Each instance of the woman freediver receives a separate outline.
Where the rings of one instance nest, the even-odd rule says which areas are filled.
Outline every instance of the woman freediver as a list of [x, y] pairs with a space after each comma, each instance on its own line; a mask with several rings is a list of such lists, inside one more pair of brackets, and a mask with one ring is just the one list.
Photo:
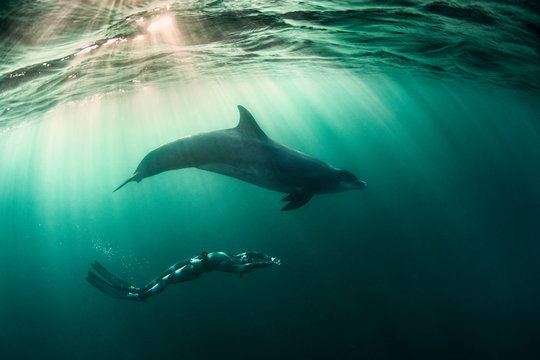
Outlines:
[[102, 266], [99, 262], [95, 261], [92, 266], [96, 273], [89, 271], [87, 281], [99, 290], [110, 296], [127, 300], [144, 301], [149, 297], [157, 294], [161, 292], [169, 285], [175, 283], [193, 280], [197, 278], [205, 272], [218, 271], [233, 273], [248, 273], [255, 269], [281, 264], [280, 259], [258, 252], [246, 252], [235, 255], [231, 255], [224, 252], [204, 252], [199, 255], [190, 258], [176, 263], [169, 268], [160, 276], [156, 278], [141, 288], [135, 287], [115, 276]]

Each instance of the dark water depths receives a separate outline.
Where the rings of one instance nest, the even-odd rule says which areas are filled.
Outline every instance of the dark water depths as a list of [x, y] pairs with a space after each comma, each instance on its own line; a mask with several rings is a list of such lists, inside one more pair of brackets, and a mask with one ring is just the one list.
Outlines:
[[[0, 275], [0, 359], [280, 358], [285, 359], [535, 359], [539, 358], [540, 232], [539, 14], [535, 1], [386, 1], [178, 1], [53, 2], [8, 1], [0, 10]], [[232, 127], [238, 122], [237, 103], [247, 107], [270, 138], [352, 172], [369, 183], [368, 189], [316, 197], [300, 210], [279, 213], [284, 195], [219, 175], [191, 169], [165, 173], [113, 192], [149, 150], [184, 135]], [[206, 274], [196, 281], [175, 285], [143, 304], [109, 298], [86, 283], [86, 274], [95, 258], [129, 282], [142, 285], [178, 260], [205, 251], [241, 252], [251, 249], [281, 257], [281, 267], [259, 270], [243, 277], [221, 273]]]

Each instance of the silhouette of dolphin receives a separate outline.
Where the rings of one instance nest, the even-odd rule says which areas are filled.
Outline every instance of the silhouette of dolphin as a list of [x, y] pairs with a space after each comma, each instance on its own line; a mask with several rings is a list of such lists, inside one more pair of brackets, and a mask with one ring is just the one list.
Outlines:
[[282, 200], [289, 202], [281, 211], [296, 209], [306, 204], [315, 194], [332, 193], [355, 189], [364, 189], [367, 183], [359, 180], [349, 171], [338, 168], [271, 140], [260, 128], [251, 114], [243, 106], [237, 105], [241, 116], [238, 125], [233, 128], [187, 136], [163, 145], [148, 153], [139, 164], [132, 176], [113, 191], [118, 190], [128, 183], [134, 181], [139, 182], [145, 178], [170, 170], [194, 167], [236, 178], [272, 190], [290, 194]]

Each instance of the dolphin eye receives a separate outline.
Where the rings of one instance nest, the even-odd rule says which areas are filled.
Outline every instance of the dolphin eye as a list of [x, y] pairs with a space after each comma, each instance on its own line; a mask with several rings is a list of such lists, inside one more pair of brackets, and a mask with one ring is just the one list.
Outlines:
[[352, 180], [356, 180], [356, 177], [350, 172], [344, 169], [341, 175], [343, 180], [348, 180], [346, 181]]

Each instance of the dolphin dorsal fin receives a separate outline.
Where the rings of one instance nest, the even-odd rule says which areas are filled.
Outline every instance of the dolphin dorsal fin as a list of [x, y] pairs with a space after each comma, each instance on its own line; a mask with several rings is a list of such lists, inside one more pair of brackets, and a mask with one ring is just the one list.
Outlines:
[[249, 135], [263, 139], [267, 139], [267, 136], [262, 130], [257, 123], [254, 118], [249, 112], [249, 111], [242, 106], [238, 105], [240, 116], [239, 122], [235, 129], [245, 134], [249, 134]]

